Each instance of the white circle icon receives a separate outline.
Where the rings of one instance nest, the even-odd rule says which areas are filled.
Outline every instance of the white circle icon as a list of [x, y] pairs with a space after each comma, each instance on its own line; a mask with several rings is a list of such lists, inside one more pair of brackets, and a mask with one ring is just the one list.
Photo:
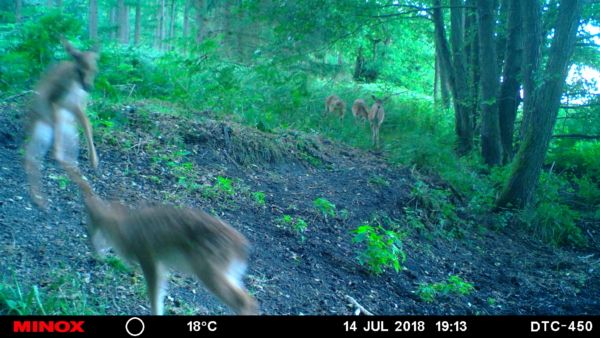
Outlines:
[[[140, 335], [144, 332], [145, 328], [144, 322], [139, 318], [137, 317], [132, 317], [126, 322], [125, 327], [125, 328], [127, 332], [130, 336], [136, 337]], [[139, 321], [141, 324], [141, 328], [139, 332], [137, 333], [132, 333], [129, 329], [129, 324], [134, 320]]]

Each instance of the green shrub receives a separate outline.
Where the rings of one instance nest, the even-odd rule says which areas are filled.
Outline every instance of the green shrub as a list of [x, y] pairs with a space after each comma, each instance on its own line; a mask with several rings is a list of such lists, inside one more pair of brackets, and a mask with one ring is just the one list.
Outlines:
[[363, 224], [351, 232], [354, 233], [353, 243], [364, 243], [364, 249], [359, 252], [357, 259], [361, 265], [366, 265], [371, 272], [378, 275], [384, 272], [387, 268], [392, 267], [397, 273], [402, 269], [402, 264], [406, 259], [406, 255], [403, 250], [403, 245], [402, 240], [405, 235], [391, 230], [386, 230], [380, 225], [374, 227], [368, 224]]
[[442, 295], [449, 295], [453, 294], [462, 295], [468, 295], [474, 290], [474, 286], [470, 283], [466, 282], [459, 277], [455, 275], [451, 275], [446, 282], [430, 283], [421, 283], [417, 289], [417, 293], [422, 300], [426, 302], [433, 302], [437, 296]]
[[315, 199], [313, 202], [313, 206], [325, 217], [335, 217], [336, 215], [336, 206], [325, 198], [320, 197], [320, 198]]

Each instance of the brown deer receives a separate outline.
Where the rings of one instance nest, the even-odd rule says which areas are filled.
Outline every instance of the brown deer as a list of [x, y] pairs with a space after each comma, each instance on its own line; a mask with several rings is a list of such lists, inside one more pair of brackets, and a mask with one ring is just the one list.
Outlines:
[[372, 141], [373, 145], [377, 148], [379, 147], [379, 130], [383, 122], [385, 117], [385, 113], [384, 109], [383, 104], [389, 97], [383, 99], [379, 99], [372, 95], [372, 97], [375, 102], [372, 106], [369, 112], [368, 118], [371, 126], [372, 136]]
[[53, 144], [54, 157], [63, 168], [72, 167], [68, 172], [78, 172], [77, 165], [77, 158], [79, 150], [79, 139], [76, 121], [83, 127], [88, 146], [92, 166], [96, 168], [98, 164], [98, 159], [93, 140], [92, 129], [88, 118], [85, 113], [87, 99], [97, 73], [97, 63], [98, 55], [96, 51], [81, 52], [66, 40], [62, 40], [63, 45], [67, 52], [73, 57], [75, 61], [63, 61], [50, 70], [39, 82], [30, 115], [30, 137], [25, 150], [25, 166], [28, 177], [32, 199], [38, 206], [45, 209], [46, 201], [40, 191], [41, 162]]
[[129, 208], [117, 202], [106, 202], [96, 196], [88, 183], [74, 172], [70, 172], [82, 191], [89, 220], [87, 226], [89, 236], [95, 249], [98, 253], [111, 246], [118, 254], [130, 262], [137, 262], [141, 265], [151, 303], [151, 307], [153, 315], [162, 315], [164, 306], [163, 299], [169, 268], [194, 275], [214, 294], [237, 313], [244, 315], [258, 314], [258, 304], [245, 288], [242, 281], [246, 268], [250, 245], [246, 238], [227, 223], [200, 210], [162, 205], [137, 209]]
[[338, 97], [338, 96], [334, 94], [327, 97], [325, 103], [325, 114], [331, 113], [335, 113], [338, 114], [340, 121], [343, 120], [345, 114], [346, 106], [345, 102]]
[[361, 120], [363, 125], [368, 118], [368, 109], [364, 100], [362, 99], [356, 99], [353, 104], [352, 107], [352, 112], [355, 119], [356, 120]]

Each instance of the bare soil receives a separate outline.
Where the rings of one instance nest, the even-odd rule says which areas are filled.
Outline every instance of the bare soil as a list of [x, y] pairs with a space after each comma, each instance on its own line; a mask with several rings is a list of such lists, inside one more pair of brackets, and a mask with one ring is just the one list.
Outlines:
[[[352, 148], [312, 135], [296, 132], [265, 133], [230, 122], [218, 122], [199, 112], [189, 119], [161, 115], [145, 110], [142, 102], [135, 113], [119, 113], [114, 126], [95, 131], [101, 165], [97, 172], [90, 171], [86, 148], [81, 151], [80, 166], [101, 196], [134, 206], [143, 203], [167, 203], [197, 207], [223, 218], [248, 237], [253, 247], [246, 284], [259, 301], [262, 315], [346, 315], [355, 313], [356, 308], [346, 297], [351, 297], [371, 312], [380, 315], [485, 315], [600, 314], [600, 234], [593, 227], [587, 230], [591, 246], [585, 249], [548, 247], [529, 238], [523, 230], [509, 226], [496, 231], [493, 223], [479, 226], [457, 224], [459, 237], [432, 228], [414, 229], [406, 222], [404, 207], [416, 204], [411, 192], [417, 179], [441, 189], [445, 186], [410, 169], [388, 164], [381, 154]], [[34, 207], [29, 197], [22, 163], [23, 125], [21, 104], [0, 104], [0, 283], [19, 286], [25, 291], [36, 285], [43, 295], [50, 291], [58, 293], [66, 300], [86, 300], [88, 311], [104, 314], [149, 314], [149, 304], [139, 267], [122, 268], [119, 264], [98, 258], [91, 250], [86, 233], [86, 219], [79, 193], [73, 184], [65, 184], [64, 174], [50, 159], [45, 170], [44, 188], [50, 200], [47, 213]], [[407, 258], [400, 273], [390, 269], [380, 275], [371, 274], [356, 258], [362, 246], [353, 242], [352, 230], [375, 219], [388, 227], [391, 219], [407, 236], [402, 242]], [[229, 310], [193, 279], [174, 273], [165, 309], [171, 314], [231, 314]], [[416, 291], [422, 283], [444, 282], [451, 275], [457, 275], [475, 287], [469, 295], [440, 295], [431, 302], [423, 301]], [[282, 215], [302, 218], [309, 225], [302, 235], [284, 225]], [[327, 217], [314, 207], [313, 201], [321, 196], [335, 205], [336, 215]], [[231, 179], [233, 191], [225, 192], [217, 188], [219, 176]], [[253, 192], [265, 192], [265, 204], [256, 203]], [[475, 223], [469, 213], [461, 212], [460, 217]]]

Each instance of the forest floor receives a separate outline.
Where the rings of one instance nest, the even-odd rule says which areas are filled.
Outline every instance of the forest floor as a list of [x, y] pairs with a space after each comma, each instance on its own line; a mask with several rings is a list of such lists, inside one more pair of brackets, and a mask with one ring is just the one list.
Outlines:
[[[598, 229], [587, 229], [593, 248], [549, 247], [529, 238], [523, 230], [510, 226], [496, 229], [491, 225], [475, 225], [473, 221], [436, 228], [429, 225], [415, 226], [407, 223], [405, 206], [420, 206], [412, 191], [417, 182], [447, 190], [440, 181], [404, 167], [390, 165], [381, 154], [352, 148], [313, 135], [297, 132], [266, 133], [231, 122], [213, 120], [204, 112], [193, 112], [195, 118], [189, 119], [154, 113], [138, 101], [136, 113], [119, 113], [116, 122], [96, 128], [96, 136], [100, 165], [97, 172], [90, 171], [85, 146], [81, 152], [80, 165], [102, 198], [120, 200], [129, 205], [156, 202], [197, 207], [219, 216], [247, 236], [253, 247], [246, 283], [259, 302], [261, 313], [267, 315], [350, 315], [356, 311], [348, 296], [373, 313], [379, 315], [600, 314], [600, 254]], [[19, 287], [25, 294], [35, 285], [42, 295], [55, 294], [65, 302], [62, 311], [72, 313], [129, 314], [149, 314], [149, 304], [139, 266], [130, 267], [113, 258], [101, 259], [92, 252], [85, 230], [86, 217], [78, 190], [65, 179], [64, 174], [51, 160], [45, 170], [43, 186], [50, 200], [47, 213], [31, 205], [22, 163], [23, 125], [21, 104], [0, 104], [0, 283]], [[393, 225], [405, 234], [402, 248], [407, 257], [400, 272], [389, 269], [379, 275], [371, 274], [356, 258], [363, 245], [353, 242], [353, 230], [366, 222]], [[227, 308], [191, 278], [176, 273], [172, 276], [165, 306], [168, 314], [231, 314]], [[424, 286], [447, 281], [453, 274], [475, 287], [469, 294], [440, 294], [428, 303], [418, 293]], [[335, 205], [335, 216], [325, 216], [313, 205], [316, 198], [324, 198]], [[283, 219], [284, 215], [305, 220], [308, 226], [305, 232], [294, 231]], [[255, 192], [265, 192], [264, 205]], [[469, 215], [459, 212], [460, 219], [469, 219]]]

